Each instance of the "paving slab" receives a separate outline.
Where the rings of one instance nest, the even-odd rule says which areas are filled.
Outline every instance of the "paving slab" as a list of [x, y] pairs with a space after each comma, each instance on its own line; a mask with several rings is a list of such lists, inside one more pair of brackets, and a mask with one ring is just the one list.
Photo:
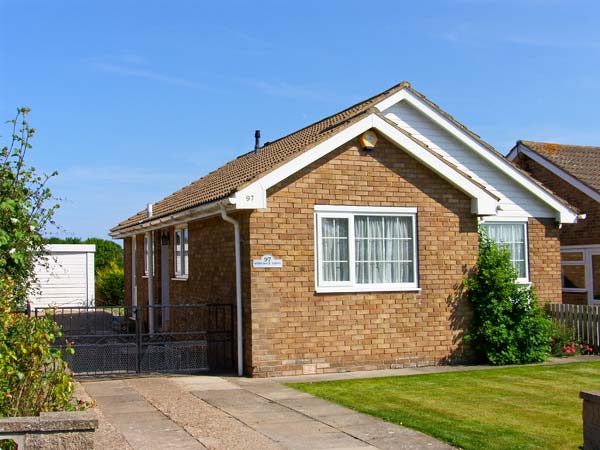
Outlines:
[[260, 433], [286, 448], [292, 450], [350, 449], [355, 450], [377, 450], [367, 443], [316, 419], [270, 399], [244, 389], [236, 390], [228, 389], [226, 390], [208, 390], [192, 391], [193, 394], [215, 407], [229, 414]]
[[355, 439], [370, 447], [385, 450], [418, 450], [422, 449], [443, 450], [451, 450], [453, 447], [417, 431], [372, 417], [292, 389], [272, 380], [229, 379], [233, 383], [242, 386], [245, 390], [281, 406], [284, 407]]
[[130, 446], [135, 450], [206, 450], [206, 447], [201, 444], [182, 428], [155, 408], [142, 396], [134, 390], [123, 380], [109, 380], [111, 381], [89, 382], [84, 384], [84, 388], [91, 397], [96, 400], [98, 406], [109, 421], [127, 441]]

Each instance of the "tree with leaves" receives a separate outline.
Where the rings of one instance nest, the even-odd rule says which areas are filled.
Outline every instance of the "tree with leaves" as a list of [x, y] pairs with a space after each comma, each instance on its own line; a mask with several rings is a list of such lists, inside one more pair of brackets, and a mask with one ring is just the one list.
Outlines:
[[23, 307], [35, 282], [34, 269], [35, 263], [44, 253], [44, 243], [41, 233], [49, 223], [53, 223], [52, 218], [59, 205], [51, 202], [52, 194], [46, 183], [58, 173], [39, 174], [35, 168], [26, 164], [27, 153], [32, 147], [30, 142], [36, 130], [28, 125], [27, 118], [30, 108], [19, 108], [15, 118], [7, 122], [11, 129], [10, 145], [2, 146], [0, 152], [0, 278], [10, 278], [14, 283], [15, 289], [14, 298], [15, 306]]

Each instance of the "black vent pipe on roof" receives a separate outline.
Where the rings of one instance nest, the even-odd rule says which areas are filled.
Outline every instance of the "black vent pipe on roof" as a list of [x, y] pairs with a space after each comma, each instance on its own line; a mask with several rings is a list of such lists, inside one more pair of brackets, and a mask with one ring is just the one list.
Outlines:
[[254, 138], [255, 136], [255, 145], [254, 149], [257, 154], [260, 148], [260, 136], [261, 138], [260, 130], [256, 130], [255, 133]]

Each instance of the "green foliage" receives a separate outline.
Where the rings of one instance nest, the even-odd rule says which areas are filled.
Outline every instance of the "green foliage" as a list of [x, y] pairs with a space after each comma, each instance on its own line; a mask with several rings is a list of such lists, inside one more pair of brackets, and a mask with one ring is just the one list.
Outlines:
[[550, 355], [551, 329], [551, 321], [539, 306], [533, 288], [516, 284], [517, 274], [510, 260], [510, 252], [505, 248], [498, 247], [485, 233], [481, 233], [479, 255], [474, 275], [464, 280], [466, 291], [474, 310], [471, 327], [466, 336], [473, 344], [475, 351], [491, 364], [497, 365], [530, 363], [543, 361]]
[[111, 267], [114, 263], [118, 267], [123, 268], [123, 250], [119, 245], [112, 241], [98, 238], [89, 238], [82, 243], [87, 244], [92, 244], [96, 245], [96, 251], [94, 256], [95, 260], [95, 270], [96, 276], [99, 276], [100, 272]]
[[48, 244], [81, 244], [83, 243], [81, 239], [82, 238], [74, 237], [61, 238], [55, 237], [51, 237], [53, 238], [48, 238], [44, 241]]
[[51, 190], [46, 186], [49, 179], [57, 174], [56, 172], [49, 175], [39, 175], [35, 168], [26, 165], [25, 160], [28, 151], [32, 148], [30, 141], [35, 133], [35, 129], [31, 128], [26, 119], [29, 108], [19, 108], [15, 119], [8, 122], [11, 126], [10, 144], [0, 147], [0, 279], [11, 278], [15, 283], [15, 291], [13, 299], [19, 307], [23, 307], [35, 281], [33, 270], [35, 263], [44, 252], [43, 247], [44, 242], [40, 233], [48, 223], [52, 223], [52, 217], [58, 205], [46, 205], [51, 198]]
[[62, 358], [60, 350], [52, 347], [56, 339], [63, 337], [60, 328], [48, 315], [40, 318], [30, 317], [22, 313], [14, 313], [13, 306], [14, 283], [8, 278], [0, 282], [0, 416], [4, 417], [37, 415], [41, 412], [74, 410], [85, 406], [72, 400], [74, 385], [65, 363]]
[[40, 233], [48, 223], [52, 223], [53, 214], [58, 205], [46, 206], [52, 195], [46, 184], [55, 173], [48, 175], [39, 175], [34, 168], [26, 165], [25, 158], [31, 147], [30, 140], [36, 131], [27, 124], [28, 108], [20, 108], [15, 119], [10, 122], [12, 130], [10, 144], [0, 148], [0, 416], [37, 415], [41, 412], [70, 410], [79, 407], [72, 399], [73, 384], [60, 351], [51, 345], [61, 336], [60, 328], [49, 316], [37, 318], [16, 311], [23, 308], [35, 282], [34, 266], [37, 261], [44, 253], [44, 241]]
[[99, 271], [99, 272], [96, 278], [97, 299], [97, 304], [100, 305], [100, 303], [105, 306], [120, 306], [124, 305], [125, 296], [124, 281], [124, 268], [113, 261], [109, 266]]

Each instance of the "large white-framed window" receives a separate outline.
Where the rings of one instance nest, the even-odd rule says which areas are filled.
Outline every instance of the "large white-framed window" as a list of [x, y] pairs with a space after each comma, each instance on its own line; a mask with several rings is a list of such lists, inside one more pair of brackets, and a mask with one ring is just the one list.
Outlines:
[[527, 223], [525, 219], [522, 221], [492, 221], [486, 222], [481, 225], [483, 229], [487, 232], [488, 236], [500, 246], [508, 249], [511, 255], [511, 261], [517, 273], [517, 283], [529, 284], [529, 275], [528, 245], [527, 234]]
[[188, 243], [189, 239], [188, 234], [189, 234], [187, 226], [182, 226], [175, 229], [174, 250], [174, 269], [175, 277], [180, 278], [187, 278], [189, 274], [189, 250], [188, 252], [189, 245]]
[[315, 265], [316, 292], [350, 292], [418, 290], [418, 266], [416, 220], [417, 209], [397, 207], [357, 207], [322, 205], [315, 205], [315, 236], [316, 252]]
[[[144, 234], [144, 276], [148, 277], [148, 268], [150, 264], [150, 256], [152, 259], [152, 274], [155, 275], [155, 247], [154, 236], [153, 232]], [[151, 255], [148, 254], [148, 244], [149, 240], [151, 243]]]

